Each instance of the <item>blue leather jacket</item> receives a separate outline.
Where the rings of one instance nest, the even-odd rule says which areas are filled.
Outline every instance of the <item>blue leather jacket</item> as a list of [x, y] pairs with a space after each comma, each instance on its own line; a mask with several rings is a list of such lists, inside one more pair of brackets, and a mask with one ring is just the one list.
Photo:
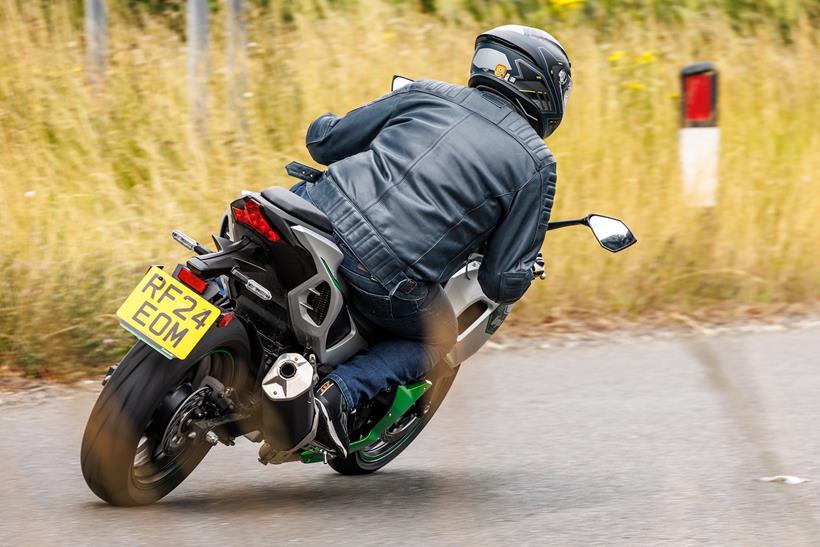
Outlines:
[[543, 242], [555, 193], [556, 173], [554, 157], [526, 120], [507, 102], [487, 92], [434, 81], [417, 81], [340, 117], [328, 113], [315, 120], [307, 131], [307, 147], [314, 160], [329, 167], [324, 176], [307, 188], [310, 198], [330, 219], [338, 235], [358, 259], [382, 285], [391, 290], [408, 278], [423, 282], [442, 282], [452, 276], [472, 253], [483, 249], [484, 259], [478, 276], [483, 292], [494, 301], [508, 304], [520, 298], [532, 282], [531, 268]]

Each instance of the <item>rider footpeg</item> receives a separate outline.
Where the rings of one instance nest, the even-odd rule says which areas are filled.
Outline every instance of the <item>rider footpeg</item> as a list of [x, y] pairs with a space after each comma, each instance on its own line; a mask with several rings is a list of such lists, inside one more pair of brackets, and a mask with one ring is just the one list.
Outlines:
[[259, 450], [258, 461], [264, 465], [272, 464], [276, 465], [292, 461], [300, 461], [300, 455], [298, 450], [277, 451], [268, 443], [266, 442], [261, 445]]

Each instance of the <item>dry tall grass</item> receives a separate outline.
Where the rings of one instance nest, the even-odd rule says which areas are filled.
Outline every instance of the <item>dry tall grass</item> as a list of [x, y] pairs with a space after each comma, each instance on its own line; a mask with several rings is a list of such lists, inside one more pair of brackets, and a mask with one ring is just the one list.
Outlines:
[[[50, 24], [42, 18], [39, 3], [0, 0], [0, 275], [0, 358], [6, 364], [44, 375], [72, 364], [95, 366], [114, 358], [130, 338], [118, 328], [112, 314], [149, 263], [173, 264], [187, 256], [168, 236], [174, 227], [207, 241], [228, 201], [242, 189], [290, 183], [281, 167], [291, 159], [310, 161], [302, 142], [307, 123], [325, 111], [343, 112], [385, 92], [393, 73], [465, 83], [476, 23], [449, 23], [377, 0], [366, 0], [343, 12], [298, 12], [288, 25], [260, 11], [250, 15], [248, 130], [242, 135], [228, 106], [222, 20], [214, 19], [208, 140], [201, 143], [192, 130], [187, 110], [184, 43], [162, 23], [148, 20], [144, 29], [111, 21], [111, 64], [105, 88], [95, 90], [84, 76], [82, 35], [62, 8], [54, 5]], [[544, 245], [550, 280], [535, 284], [516, 314], [534, 319], [581, 310], [634, 315], [656, 310], [814, 300], [820, 295], [820, 192], [817, 187], [820, 170], [820, 56], [814, 28], [797, 25], [790, 45], [784, 45], [776, 29], [760, 30], [752, 37], [737, 36], [720, 14], [690, 14], [682, 27], [671, 28], [650, 22], [628, 24], [606, 43], [584, 25], [550, 29], [564, 42], [574, 62], [575, 88], [565, 125], [549, 143], [559, 161], [559, 189], [553, 219], [578, 216], [594, 211], [625, 218], [641, 242], [622, 255], [608, 256], [583, 230], [555, 232]], [[687, 207], [681, 192], [677, 159], [678, 67], [703, 57], [715, 61], [722, 71], [722, 137], [720, 206], [710, 215]]]

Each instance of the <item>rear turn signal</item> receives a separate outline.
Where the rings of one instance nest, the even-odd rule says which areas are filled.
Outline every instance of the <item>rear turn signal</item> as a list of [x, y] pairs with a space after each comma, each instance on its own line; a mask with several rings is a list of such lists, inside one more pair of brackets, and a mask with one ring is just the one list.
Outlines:
[[248, 226], [268, 240], [275, 243], [281, 241], [281, 237], [269, 224], [262, 214], [260, 204], [252, 199], [248, 199], [245, 203], [243, 208], [232, 207], [233, 214], [236, 221]]
[[207, 282], [198, 277], [189, 270], [183, 267], [178, 271], [178, 279], [194, 290], [198, 293], [203, 293], [207, 286]]

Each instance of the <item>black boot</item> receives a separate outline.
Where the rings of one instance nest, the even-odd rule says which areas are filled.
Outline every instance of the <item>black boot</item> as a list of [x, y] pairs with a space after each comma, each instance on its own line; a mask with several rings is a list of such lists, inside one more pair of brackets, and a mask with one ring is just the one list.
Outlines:
[[325, 380], [315, 393], [315, 400], [317, 404], [317, 410], [320, 414], [318, 428], [316, 436], [316, 442], [335, 451], [337, 455], [343, 458], [347, 456], [349, 441], [347, 430], [347, 412], [345, 399], [339, 387], [331, 380]]

